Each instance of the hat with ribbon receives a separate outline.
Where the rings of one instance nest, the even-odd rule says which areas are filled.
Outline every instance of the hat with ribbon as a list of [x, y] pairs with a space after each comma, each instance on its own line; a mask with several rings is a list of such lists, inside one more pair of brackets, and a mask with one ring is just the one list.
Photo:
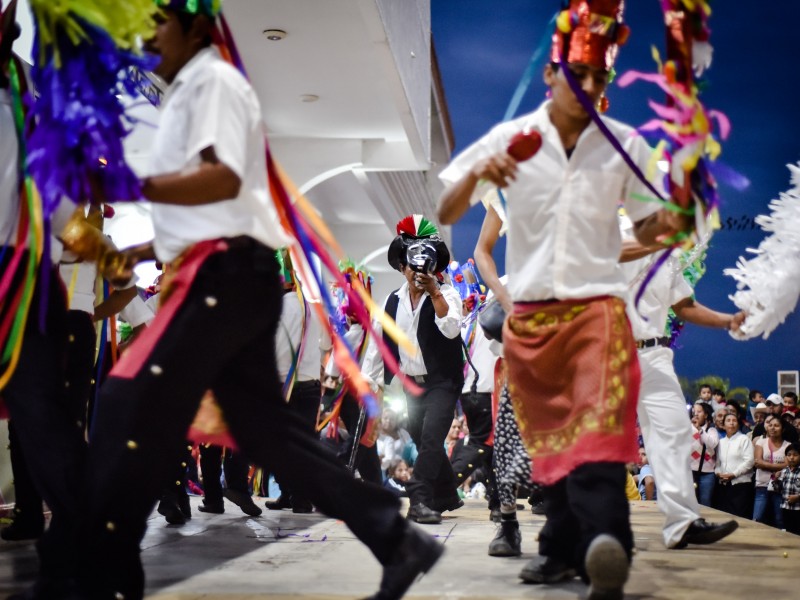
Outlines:
[[204, 15], [213, 19], [220, 13], [222, 6], [222, 0], [155, 0], [156, 4], [162, 8], [198, 15]]
[[388, 262], [394, 269], [401, 271], [409, 262], [409, 253], [428, 263], [427, 271], [438, 274], [442, 272], [448, 265], [450, 261], [450, 254], [445, 243], [440, 237], [436, 226], [419, 214], [412, 214], [405, 217], [398, 222], [396, 228], [397, 236], [391, 243], [388, 250]]
[[551, 50], [551, 62], [560, 64], [564, 55], [567, 62], [585, 64], [608, 71], [612, 68], [618, 52], [618, 48], [627, 41], [630, 31], [629, 27], [623, 23], [624, 0], [564, 0], [565, 8], [558, 14]]

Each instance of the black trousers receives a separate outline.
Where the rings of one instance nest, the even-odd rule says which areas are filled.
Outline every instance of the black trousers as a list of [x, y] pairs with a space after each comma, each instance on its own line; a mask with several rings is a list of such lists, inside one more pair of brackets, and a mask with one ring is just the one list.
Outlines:
[[621, 542], [630, 559], [633, 546], [629, 504], [625, 494], [626, 471], [624, 463], [585, 463], [553, 485], [543, 487], [544, 505], [547, 520], [540, 533], [539, 553], [582, 569], [586, 550], [593, 539], [600, 534], [609, 534]]
[[[307, 430], [316, 437], [316, 427], [317, 417], [321, 401], [321, 384], [319, 380], [312, 380], [308, 381], [296, 381], [293, 387], [288, 404], [290, 410], [296, 414], [305, 424]], [[295, 502], [303, 502], [308, 499], [301, 493], [293, 488], [291, 482], [282, 478], [275, 472], [275, 480], [281, 489], [281, 495], [287, 498], [294, 498]]]
[[722, 485], [718, 482], [715, 489], [715, 500], [718, 504], [718, 509], [724, 511], [736, 516], [747, 519], [751, 518], [753, 514], [753, 499], [754, 491], [752, 485], [748, 482], [745, 483]]
[[[77, 554], [75, 549], [78, 518], [81, 511], [80, 499], [85, 451], [83, 428], [76, 423], [74, 409], [70, 404], [65, 385], [65, 364], [67, 336], [65, 294], [57, 272], [53, 269], [48, 272], [49, 279], [46, 294], [40, 277], [34, 294], [17, 367], [2, 394], [13, 425], [16, 448], [22, 451], [27, 470], [35, 489], [51, 510], [52, 517], [49, 527], [36, 543], [40, 562], [40, 579], [64, 579], [74, 575]], [[39, 329], [39, 309], [46, 310], [44, 329]], [[4, 263], [0, 268], [0, 274], [6, 269]], [[41, 500], [37, 509], [41, 515]]]
[[493, 447], [486, 444], [493, 432], [491, 393], [468, 393], [461, 395], [460, 401], [463, 412], [466, 418], [469, 431], [469, 436], [466, 444], [456, 453], [451, 458], [451, 465], [459, 485], [476, 470], [481, 467], [487, 478], [487, 490], [490, 497], [495, 486], [495, 479], [492, 459], [493, 455]]
[[[64, 324], [67, 344], [64, 348], [63, 389], [64, 406], [69, 413], [68, 419], [81, 430], [85, 429], [87, 407], [90, 394], [96, 335], [91, 315], [83, 311], [69, 310], [64, 317]], [[15, 489], [15, 518], [20, 524], [34, 528], [41, 526], [44, 519], [42, 511], [42, 496], [34, 483], [21, 441], [12, 422], [9, 422], [9, 449]], [[53, 281], [51, 285], [58, 287], [57, 282]], [[33, 313], [30, 318], [37, 317]]]
[[247, 482], [249, 467], [248, 461], [238, 452], [234, 452], [229, 448], [213, 445], [200, 445], [200, 461], [203, 479], [204, 502], [209, 505], [218, 505], [223, 503], [223, 491], [220, 477], [223, 470], [225, 474], [226, 488], [249, 495]]
[[[312, 501], [324, 513], [343, 520], [384, 565], [408, 526], [398, 514], [399, 502], [388, 490], [355, 481], [333, 454], [324, 450], [307, 422], [284, 401], [276, 367], [274, 340], [281, 312], [282, 292], [274, 251], [246, 237], [229, 240], [231, 247], [206, 258], [189, 284], [177, 285], [147, 330], [134, 343], [103, 385], [98, 403], [97, 418], [89, 452], [87, 519], [83, 531], [87, 545], [82, 556], [82, 583], [97, 593], [113, 596], [117, 591], [129, 600], [143, 597], [144, 581], [138, 547], [171, 461], [179, 460], [180, 445], [205, 391], [212, 389], [241, 452], [258, 465], [268, 469]], [[132, 481], [138, 485], [123, 496], [118, 492]], [[188, 268], [187, 262], [176, 273], [177, 281]], [[181, 300], [181, 289], [187, 290], [185, 299]]]
[[377, 452], [377, 444], [369, 447], [359, 444], [355, 435], [361, 411], [358, 401], [348, 393], [342, 399], [342, 406], [340, 414], [350, 436], [343, 446], [339, 454], [340, 460], [345, 464], [349, 463], [352, 453], [354, 444], [357, 444], [354, 467], [359, 473], [364, 481], [371, 482], [382, 486], [382, 476], [380, 459]]
[[408, 423], [408, 431], [418, 450], [418, 454], [411, 479], [405, 485], [412, 505], [422, 503], [435, 510], [439, 506], [446, 506], [459, 499], [456, 489], [457, 483], [444, 446], [444, 442], [453, 420], [456, 403], [460, 394], [460, 387], [450, 382], [442, 382], [424, 383], [423, 393], [419, 396], [407, 395]]

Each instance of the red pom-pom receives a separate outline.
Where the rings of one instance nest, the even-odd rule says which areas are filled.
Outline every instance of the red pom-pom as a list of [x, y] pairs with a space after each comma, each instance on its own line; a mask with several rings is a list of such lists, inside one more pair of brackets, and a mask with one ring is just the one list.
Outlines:
[[529, 160], [538, 152], [542, 144], [542, 138], [538, 131], [534, 130], [527, 133], [520, 132], [512, 138], [507, 149], [508, 154], [518, 162]]
[[104, 204], [103, 207], [103, 218], [107, 219], [115, 216], [115, 211], [112, 206], [108, 204]]

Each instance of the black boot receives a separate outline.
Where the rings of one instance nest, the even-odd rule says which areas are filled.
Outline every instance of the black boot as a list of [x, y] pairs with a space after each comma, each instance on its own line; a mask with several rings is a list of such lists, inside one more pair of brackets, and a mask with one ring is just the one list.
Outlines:
[[521, 543], [522, 539], [518, 521], [515, 519], [507, 519], [503, 518], [500, 522], [497, 532], [494, 538], [490, 543], [488, 552], [489, 556], [504, 557], [521, 556]]

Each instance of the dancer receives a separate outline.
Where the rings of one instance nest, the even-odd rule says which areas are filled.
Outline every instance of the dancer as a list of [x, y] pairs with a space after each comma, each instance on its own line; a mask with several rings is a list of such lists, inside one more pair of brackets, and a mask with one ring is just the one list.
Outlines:
[[[410, 215], [397, 223], [397, 236], [389, 246], [388, 257], [390, 265], [404, 275], [406, 282], [386, 299], [384, 309], [418, 349], [416, 355], [409, 355], [395, 344], [384, 334], [384, 340], [395, 356], [401, 372], [422, 387], [421, 395], [406, 394], [408, 409], [408, 430], [419, 452], [414, 464], [413, 475], [405, 486], [411, 502], [407, 517], [419, 523], [430, 524], [441, 523], [443, 511], [455, 510], [464, 504], [456, 492], [456, 479], [443, 446], [464, 381], [462, 343], [460, 335], [461, 317], [461, 300], [457, 291], [449, 284], [440, 284], [436, 276], [449, 265], [450, 255], [435, 226], [420, 215]], [[384, 377], [385, 370], [375, 339], [371, 337], [362, 370], [378, 387], [391, 382], [393, 374]]]
[[[668, 329], [668, 313], [670, 306], [680, 320], [703, 326], [736, 331], [745, 318], [745, 313], [728, 314], [711, 310], [694, 299], [693, 290], [683, 276], [683, 266], [674, 252], [647, 284], [637, 306], [630, 302], [628, 313], [632, 325], [642, 376], [638, 408], [638, 416], [646, 450], [658, 489], [657, 504], [666, 517], [663, 533], [664, 544], [669, 548], [682, 548], [690, 544], [708, 544], [716, 542], [733, 532], [738, 526], [733, 520], [718, 524], [710, 523], [701, 518], [691, 468], [692, 428], [686, 413], [686, 402], [674, 370], [670, 336], [665, 333]], [[663, 247], [644, 247], [633, 239], [628, 219], [622, 219], [625, 240], [620, 261], [629, 283], [632, 298], [637, 297], [644, 280]], [[690, 256], [686, 256], [690, 265], [695, 260]]]
[[[89, 457], [87, 502], [84, 513], [81, 582], [91, 596], [142, 599], [144, 584], [139, 545], [170, 462], [179, 459], [180, 447], [206, 390], [213, 391], [234, 439], [245, 456], [275, 473], [326, 514], [342, 519], [385, 567], [377, 599], [400, 598], [418, 575], [432, 567], [442, 553], [442, 546], [400, 517], [398, 500], [388, 490], [358, 482], [320, 444], [305, 422], [285, 404], [276, 367], [275, 342], [283, 295], [275, 249], [291, 242], [282, 231], [266, 186], [265, 150], [259, 102], [249, 83], [208, 46], [220, 2], [165, 0], [156, 32], [147, 47], [161, 59], [155, 71], [169, 84], [152, 155], [152, 175], [143, 181], [143, 194], [153, 202], [154, 242], [126, 250], [128, 272], [138, 261], [155, 258], [172, 265], [168, 281], [162, 282], [162, 305], [150, 327], [138, 338], [113, 369], [101, 392]], [[140, 483], [130, 494], [118, 494], [132, 480]]]
[[[551, 63], [545, 67], [544, 78], [552, 97], [535, 112], [500, 125], [464, 151], [439, 175], [447, 187], [440, 200], [439, 216], [442, 223], [453, 223], [492, 185], [503, 188], [508, 210], [507, 274], [514, 311], [505, 321], [503, 340], [511, 394], [524, 442], [533, 458], [533, 479], [545, 485], [544, 498], [547, 522], [540, 534], [539, 552], [544, 558], [525, 567], [522, 577], [529, 582], [557, 582], [573, 577], [579, 569], [591, 583], [590, 598], [621, 598], [633, 547], [625, 485], [625, 464], [635, 456], [635, 410], [640, 378], [635, 346], [625, 314], [626, 285], [617, 266], [621, 243], [615, 208], [623, 198], [638, 239], [648, 246], [688, 228], [685, 218], [633, 198], [650, 193], [593, 122], [585, 105], [601, 105], [617, 46], [625, 38], [621, 2], [589, 2], [573, 1], [577, 22], [566, 31], [556, 30]], [[601, 122], [634, 163], [644, 168], [652, 154], [644, 141], [621, 123], [604, 117]], [[536, 130], [544, 141], [537, 155], [520, 163], [507, 151], [513, 136]], [[613, 23], [605, 28], [592, 27], [593, 22]]]

